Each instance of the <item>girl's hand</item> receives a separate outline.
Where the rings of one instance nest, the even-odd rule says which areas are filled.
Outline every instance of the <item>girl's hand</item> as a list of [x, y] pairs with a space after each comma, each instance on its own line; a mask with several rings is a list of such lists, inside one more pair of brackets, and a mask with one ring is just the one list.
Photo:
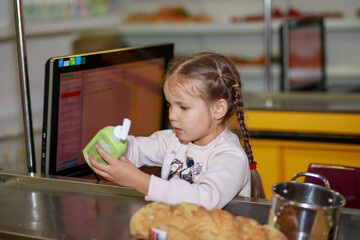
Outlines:
[[150, 179], [150, 175], [145, 173], [140, 170], [124, 156], [122, 156], [118, 159], [114, 158], [100, 147], [97, 144], [96, 148], [101, 157], [108, 163], [108, 165], [96, 161], [90, 154], [89, 159], [91, 166], [95, 173], [103, 177], [108, 180], [117, 184], [123, 186], [131, 187], [147, 196], [149, 185]]

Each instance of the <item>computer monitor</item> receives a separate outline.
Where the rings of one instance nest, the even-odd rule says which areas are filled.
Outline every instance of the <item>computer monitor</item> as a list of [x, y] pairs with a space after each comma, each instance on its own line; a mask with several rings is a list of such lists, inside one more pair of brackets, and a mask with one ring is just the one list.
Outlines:
[[325, 51], [324, 28], [323, 17], [306, 17], [305, 18], [295, 19], [287, 19], [280, 28], [280, 44], [281, 74], [280, 89], [283, 91], [325, 91], [325, 81], [326, 77], [325, 70]]
[[167, 65], [173, 57], [174, 44], [161, 44], [150, 46], [126, 48], [76, 55], [50, 58], [46, 63], [42, 143], [41, 172], [48, 175], [75, 176], [81, 176], [93, 172], [83, 159], [82, 150], [98, 131], [106, 126], [121, 125], [125, 117], [132, 121], [130, 134], [137, 136], [146, 136], [158, 130], [165, 128], [166, 118], [166, 109], [161, 88], [161, 84]]

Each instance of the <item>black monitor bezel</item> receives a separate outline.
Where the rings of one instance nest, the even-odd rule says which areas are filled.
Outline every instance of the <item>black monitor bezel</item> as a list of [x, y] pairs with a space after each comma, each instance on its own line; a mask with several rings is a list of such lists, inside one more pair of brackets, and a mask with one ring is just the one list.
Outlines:
[[[114, 49], [112, 50], [65, 56], [51, 58], [47, 60], [45, 67], [44, 107], [43, 114], [42, 146], [41, 161], [41, 173], [48, 175], [73, 176], [80, 176], [88, 174], [92, 172], [91, 168], [85, 163], [81, 165], [56, 172], [57, 135], [58, 137], [58, 120], [60, 81], [60, 75], [64, 73], [86, 70], [95, 68], [127, 63], [142, 60], [147, 60], [161, 57], [165, 59], [164, 66], [164, 73], [173, 56], [174, 52], [174, 43], [163, 44], [135, 47]], [[86, 57], [86, 63], [72, 66], [62, 67], [58, 67], [58, 60], [66, 58], [75, 57], [77, 56]], [[162, 128], [166, 128], [167, 123], [166, 104], [163, 100]]]

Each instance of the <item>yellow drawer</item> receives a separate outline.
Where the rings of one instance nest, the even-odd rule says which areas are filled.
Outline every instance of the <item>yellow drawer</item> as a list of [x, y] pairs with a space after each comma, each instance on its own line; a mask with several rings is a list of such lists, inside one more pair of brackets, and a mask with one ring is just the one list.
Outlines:
[[[360, 113], [336, 113], [304, 112], [278, 111], [248, 110], [245, 119], [248, 129], [253, 130], [297, 132], [323, 133], [334, 134], [360, 134]], [[232, 121], [236, 121], [236, 119], [232, 119]]]

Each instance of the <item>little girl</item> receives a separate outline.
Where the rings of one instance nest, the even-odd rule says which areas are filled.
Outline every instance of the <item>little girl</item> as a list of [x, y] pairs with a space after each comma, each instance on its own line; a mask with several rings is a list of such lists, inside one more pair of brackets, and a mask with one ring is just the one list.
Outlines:
[[[244, 120], [244, 106], [242, 97], [240, 77], [235, 67], [229, 59], [216, 53], [200, 53], [189, 57], [176, 59], [171, 62], [164, 78], [163, 85], [164, 94], [169, 107], [169, 119], [173, 129], [158, 131], [148, 137], [139, 137], [129, 136], [126, 153], [117, 160], [113, 158], [97, 145], [97, 150], [108, 165], [96, 161], [93, 157], [89, 157], [92, 167], [97, 174], [117, 184], [134, 188], [145, 195], [145, 199], [149, 201], [159, 201], [171, 204], [176, 204], [182, 202], [188, 202], [203, 205], [206, 209], [222, 208], [236, 196], [257, 197], [264, 197], [264, 192], [259, 175], [256, 170], [256, 163], [253, 159], [248, 133]], [[239, 138], [227, 128], [225, 123], [235, 112], [239, 122], [242, 135], [244, 150], [239, 142]], [[162, 166], [161, 177], [147, 174], [137, 168], [144, 165], [151, 166]]]

